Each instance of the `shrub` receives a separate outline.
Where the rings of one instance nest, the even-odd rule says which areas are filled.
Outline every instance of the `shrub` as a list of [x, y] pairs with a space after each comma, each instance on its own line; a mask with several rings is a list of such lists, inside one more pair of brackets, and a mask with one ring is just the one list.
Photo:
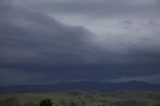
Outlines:
[[53, 106], [53, 103], [51, 99], [45, 99], [41, 101], [39, 105], [40, 106]]

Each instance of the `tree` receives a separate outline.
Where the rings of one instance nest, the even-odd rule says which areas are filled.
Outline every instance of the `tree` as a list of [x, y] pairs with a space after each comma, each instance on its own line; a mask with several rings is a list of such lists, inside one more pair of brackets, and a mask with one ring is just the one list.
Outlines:
[[53, 103], [51, 99], [45, 99], [41, 101], [39, 105], [40, 106], [53, 106]]
[[73, 102], [72, 102], [68, 105], [71, 106], [77, 106], [77, 103]]

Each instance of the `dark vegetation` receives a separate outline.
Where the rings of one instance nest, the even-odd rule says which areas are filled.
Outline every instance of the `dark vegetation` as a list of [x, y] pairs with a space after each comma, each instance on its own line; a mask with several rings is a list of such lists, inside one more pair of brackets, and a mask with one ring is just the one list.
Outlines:
[[42, 100], [39, 104], [39, 106], [53, 106], [53, 103], [51, 99], [46, 99]]
[[4, 94], [0, 94], [0, 106], [160, 106], [160, 92], [138, 91], [134, 91], [112, 92], [101, 92], [95, 91], [89, 92], [81, 91], [78, 91], [74, 92], [64, 92], [44, 93], [22, 93]]

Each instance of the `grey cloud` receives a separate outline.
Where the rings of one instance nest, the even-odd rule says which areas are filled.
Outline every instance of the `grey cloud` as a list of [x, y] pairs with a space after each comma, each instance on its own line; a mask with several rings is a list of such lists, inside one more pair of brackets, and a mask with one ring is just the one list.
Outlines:
[[39, 73], [30, 72], [22, 70], [6, 69], [0, 69], [1, 74], [0, 75], [0, 84], [4, 86], [14, 85], [25, 84], [37, 84], [39, 80], [43, 78], [43, 75]]
[[0, 85], [28, 84], [47, 83], [50, 77], [50, 73], [53, 71], [53, 76], [55, 76], [52, 82], [54, 83], [56, 80], [60, 80], [65, 74], [67, 70], [63, 70], [61, 77], [59, 78], [57, 77], [61, 74], [54, 74], [58, 71], [54, 71], [54, 67], [50, 69], [46, 67], [55, 64], [77, 64], [90, 62], [90, 57], [93, 53], [94, 49], [93, 50], [93, 45], [92, 39], [94, 39], [94, 34], [90, 32], [86, 29], [80, 26], [73, 26], [65, 25], [50, 17], [42, 13], [36, 11], [29, 7], [23, 2], [16, 0], [11, 1], [9, 0], [2, 0], [0, 3], [0, 9], [1, 7], [0, 14], [1, 17], [0, 22], [0, 65]]
[[[120, 16], [120, 17], [124, 15], [132, 15], [133, 17], [138, 14], [138, 15], [142, 16], [146, 14], [149, 15], [158, 15], [159, 6], [156, 0], [145, 0], [147, 1], [141, 0], [142, 1], [137, 0], [133, 2], [132, 0], [123, 0], [119, 1], [115, 0], [88, 0], [84, 1], [78, 0], [72, 1], [74, 0], [60, 1], [49, 1], [51, 0], [47, 1], [49, 2], [39, 1], [39, 3], [30, 1], [25, 1], [29, 4], [34, 8], [40, 9], [41, 11], [48, 12], [51, 14], [53, 13], [56, 14], [56, 13], [59, 14], [63, 13], [64, 14], [78, 14], [88, 16], [93, 18], [98, 17], [103, 17]], [[93, 16], [95, 17], [92, 17]]]
[[[72, 0], [68, 2], [64, 0], [51, 1], [47, 0], [46, 4], [35, 4], [39, 1], [33, 0], [33, 1], [7, 0], [1, 0], [0, 3], [0, 64], [0, 85], [21, 84], [36, 84], [40, 82], [44, 84], [53, 83], [60, 81], [89, 80], [97, 80], [101, 81], [113, 78], [118, 78], [122, 76], [127, 77], [136, 77], [138, 76], [160, 74], [160, 66], [159, 35], [160, 32], [157, 29], [160, 25], [154, 18], [144, 23], [140, 23], [135, 20], [124, 20], [116, 26], [124, 28], [122, 29], [129, 32], [121, 33], [117, 35], [112, 34], [102, 38], [102, 42], [98, 43], [97, 35], [84, 28], [81, 26], [72, 26], [64, 24], [48, 16], [49, 14], [41, 12], [35, 8], [44, 7], [50, 5], [52, 6], [54, 11], [59, 12], [75, 13], [78, 12], [77, 14], [89, 13], [93, 15], [96, 13], [95, 15], [104, 13], [109, 15], [114, 13], [114, 15], [123, 13], [128, 14], [133, 13], [129, 6], [134, 4], [129, 1], [123, 0], [123, 2], [112, 0], [114, 1], [104, 0], [99, 1], [95, 0], [92, 2], [89, 0], [83, 2], [78, 0], [76, 1]], [[147, 8], [147, 4], [140, 3], [137, 0], [138, 7], [133, 6], [133, 11], [137, 12], [145, 4], [144, 8]], [[132, 32], [131, 30], [138, 28], [143, 31], [139, 33], [136, 29]], [[155, 5], [154, 2], [149, 8]], [[106, 38], [111, 35], [111, 39]], [[7, 80], [10, 76], [11, 80]], [[39, 6], [41, 7], [34, 7]]]
[[[65, 25], [47, 16], [35, 11], [28, 7], [24, 4], [23, 3], [19, 5], [19, 1], [12, 1], [12, 5], [8, 8], [4, 6], [5, 10], [1, 10], [3, 18], [0, 21], [1, 25], [0, 29], [1, 35], [1, 52], [2, 50], [0, 57], [2, 62], [9, 61], [7, 62], [14, 61], [19, 61], [20, 58], [21, 59], [20, 63], [26, 60], [32, 60], [41, 59], [37, 61], [41, 61], [44, 57], [49, 59], [45, 60], [44, 61], [50, 60], [49, 61], [54, 63], [58, 62], [62, 62], [66, 60], [71, 60], [70, 62], [74, 61], [74, 62], [78, 61], [78, 62], [82, 61], [85, 62], [87, 57], [84, 55], [92, 54], [92, 40], [90, 39], [94, 38], [94, 34], [93, 34], [87, 30], [82, 27], [79, 26], [75, 27]], [[22, 4], [25, 5], [23, 9]], [[4, 11], [8, 9], [8, 11], [4, 12]], [[70, 56], [72, 56], [72, 59], [70, 59]], [[31, 62], [33, 61], [29, 61], [27, 62]]]
[[[133, 64], [135, 65], [129, 64], [107, 64], [109, 65], [104, 64], [98, 65], [94, 64], [86, 65], [57, 65], [47, 66], [42, 64], [36, 65], [37, 64], [31, 65], [27, 64], [19, 64], [15, 65], [15, 64], [12, 66], [7, 64], [8, 66], [1, 68], [0, 73], [1, 71], [1, 80], [0, 78], [1, 85], [6, 85], [25, 84], [51, 84], [56, 83], [62, 81], [62, 82], [67, 81], [77, 81], [81, 80], [98, 81], [108, 81], [116, 79], [123, 77], [130, 79], [137, 78], [145, 76], [150, 76], [157, 74], [159, 74], [159, 68], [160, 68], [158, 64], [147, 64], [149, 65], [144, 64], [138, 65], [140, 64]], [[149, 80], [143, 80], [147, 82], [151, 81], [152, 80], [147, 79]], [[153, 81], [158, 82], [158, 77], [156, 81], [156, 79]]]

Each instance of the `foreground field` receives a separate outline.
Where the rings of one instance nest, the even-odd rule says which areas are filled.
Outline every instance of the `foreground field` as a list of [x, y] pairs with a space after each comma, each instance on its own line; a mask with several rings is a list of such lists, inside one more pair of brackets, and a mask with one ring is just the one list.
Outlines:
[[144, 92], [140, 91], [134, 92], [129, 91], [125, 92], [100, 92], [96, 91], [92, 92], [83, 92], [79, 91], [77, 92], [62, 92], [44, 93], [23, 93], [5, 94], [0, 94], [0, 106], [39, 106], [40, 101], [45, 99], [50, 98], [53, 102], [54, 103], [53, 106], [160, 106], [160, 92]]

